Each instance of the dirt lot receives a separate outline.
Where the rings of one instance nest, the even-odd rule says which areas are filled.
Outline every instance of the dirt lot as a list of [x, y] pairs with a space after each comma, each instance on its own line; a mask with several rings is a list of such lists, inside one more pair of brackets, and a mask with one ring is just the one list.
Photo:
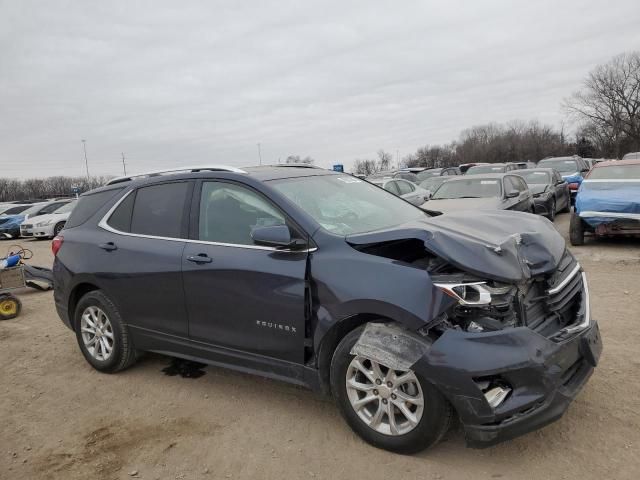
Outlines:
[[[169, 364], [168, 358], [150, 354], [127, 372], [111, 376], [93, 371], [81, 356], [72, 333], [63, 326], [54, 310], [51, 292], [22, 291], [23, 314], [17, 319], [0, 323], [0, 479], [113, 479], [133, 478], [156, 479], [263, 478], [267, 479], [348, 478], [494, 479], [499, 478], [640, 479], [640, 361], [638, 305], [640, 301], [640, 241], [591, 241], [583, 247], [572, 249], [589, 274], [594, 316], [599, 320], [605, 345], [600, 367], [564, 417], [542, 430], [486, 450], [466, 449], [460, 429], [453, 429], [439, 447], [413, 457], [399, 456], [363, 444], [347, 427], [331, 402], [310, 392], [285, 384], [207, 366], [205, 375], [197, 379], [163, 375], [161, 370]], [[51, 265], [50, 243], [30, 241], [23, 244], [35, 251], [34, 264]], [[568, 215], [559, 216], [555, 223], [566, 237]], [[8, 242], [1, 242], [0, 251], [8, 247]]]

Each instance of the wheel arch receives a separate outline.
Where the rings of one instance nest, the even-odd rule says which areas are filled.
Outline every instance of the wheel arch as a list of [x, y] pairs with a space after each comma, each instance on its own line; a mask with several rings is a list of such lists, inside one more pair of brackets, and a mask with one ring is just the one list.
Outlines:
[[71, 292], [69, 296], [68, 305], [68, 315], [70, 322], [71, 327], [75, 332], [75, 311], [79, 301], [83, 296], [92, 291], [101, 290], [98, 286], [92, 283], [88, 282], [81, 282], [74, 287]]
[[335, 350], [342, 339], [348, 334], [359, 327], [371, 322], [392, 322], [397, 323], [393, 319], [376, 314], [370, 313], [359, 313], [343, 319], [335, 323], [324, 335], [320, 344], [316, 358], [316, 365], [318, 372], [322, 392], [328, 395], [331, 394], [330, 372], [331, 363]]

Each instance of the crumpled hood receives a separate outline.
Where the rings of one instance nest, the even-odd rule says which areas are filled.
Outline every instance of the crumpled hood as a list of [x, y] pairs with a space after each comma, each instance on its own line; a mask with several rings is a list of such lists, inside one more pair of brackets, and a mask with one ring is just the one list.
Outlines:
[[[577, 194], [575, 209], [578, 214], [589, 211], [594, 212], [607, 212], [629, 214], [640, 214], [640, 180], [637, 181], [631, 180], [620, 182], [610, 182], [589, 180], [585, 180], [582, 184]], [[614, 221], [617, 218], [611, 217], [583, 217], [583, 219], [593, 226]]]
[[426, 249], [457, 267], [463, 270], [481, 277], [509, 283], [518, 283], [538, 275], [551, 272], [555, 270], [566, 249], [565, 241], [555, 229], [552, 223], [543, 217], [525, 213], [508, 211], [472, 212], [453, 212], [452, 213], [405, 224], [381, 231], [346, 236], [347, 243], [358, 245], [413, 238], [424, 241]]
[[449, 212], [467, 210], [495, 210], [500, 208], [500, 200], [497, 198], [466, 198], [462, 199], [443, 199], [429, 200], [420, 207], [426, 210], [445, 213]]

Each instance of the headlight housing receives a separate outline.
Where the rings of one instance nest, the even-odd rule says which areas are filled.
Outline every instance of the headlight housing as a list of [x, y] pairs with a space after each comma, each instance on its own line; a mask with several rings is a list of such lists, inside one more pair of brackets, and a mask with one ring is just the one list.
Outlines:
[[434, 285], [442, 290], [448, 295], [458, 300], [461, 305], [469, 306], [476, 305], [486, 305], [490, 304], [492, 300], [491, 293], [486, 286], [486, 282], [473, 282], [471, 283], [435, 283]]
[[37, 227], [42, 227], [47, 226], [53, 223], [53, 220], [49, 220], [37, 223], [36, 226]]

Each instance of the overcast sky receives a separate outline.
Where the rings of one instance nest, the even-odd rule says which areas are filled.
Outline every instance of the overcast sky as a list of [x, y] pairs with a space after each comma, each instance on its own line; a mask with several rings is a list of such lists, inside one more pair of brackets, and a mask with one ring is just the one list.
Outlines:
[[451, 141], [465, 128], [486, 122], [535, 119], [557, 126], [564, 119], [559, 102], [577, 88], [589, 69], [619, 53], [640, 48], [640, 4], [638, 0], [594, 1], [392, 1], [338, 1], [116, 2], [0, 0], [0, 176], [20, 177], [84, 174], [81, 139], [86, 139], [90, 174], [121, 174], [121, 152], [125, 153], [129, 172], [182, 165], [220, 164], [249, 165], [258, 163], [257, 143], [261, 143], [263, 163], [275, 163], [291, 154], [313, 157], [321, 167], [374, 156], [380, 147], [403, 156], [423, 145]]

